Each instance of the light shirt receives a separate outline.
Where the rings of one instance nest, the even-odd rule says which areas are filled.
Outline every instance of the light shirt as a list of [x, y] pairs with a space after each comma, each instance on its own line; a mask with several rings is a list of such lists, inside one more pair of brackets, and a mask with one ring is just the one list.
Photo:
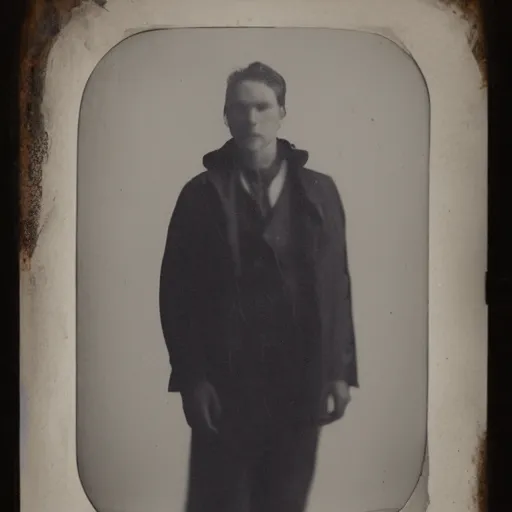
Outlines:
[[[287, 173], [287, 161], [284, 159], [278, 172], [272, 181], [268, 190], [268, 197], [270, 205], [273, 208], [277, 202], [283, 189]], [[240, 179], [243, 187], [246, 191], [252, 198], [252, 193], [249, 184], [243, 174], [244, 173], [240, 173]]]

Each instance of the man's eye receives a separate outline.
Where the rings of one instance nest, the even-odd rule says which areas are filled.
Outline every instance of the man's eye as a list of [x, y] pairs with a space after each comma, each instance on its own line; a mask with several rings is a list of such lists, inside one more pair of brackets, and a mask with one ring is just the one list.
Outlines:
[[268, 109], [269, 107], [269, 105], [265, 103], [262, 103], [257, 105], [257, 110], [259, 111], [263, 111]]

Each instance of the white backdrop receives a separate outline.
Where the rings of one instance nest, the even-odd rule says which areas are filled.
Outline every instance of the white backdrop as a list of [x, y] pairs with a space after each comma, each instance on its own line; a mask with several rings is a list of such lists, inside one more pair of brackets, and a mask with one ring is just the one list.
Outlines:
[[179, 190], [186, 180], [201, 170], [201, 155], [223, 143], [228, 134], [221, 118], [226, 77], [233, 69], [260, 59], [278, 69], [288, 81], [287, 116], [281, 134], [311, 152], [310, 166], [335, 177], [347, 211], [349, 257], [353, 283], [354, 307], [361, 389], [357, 390], [344, 420], [324, 430], [310, 508], [320, 512], [358, 512], [403, 506], [416, 484], [422, 464], [426, 431], [427, 367], [428, 150], [429, 108], [426, 86], [415, 63], [393, 43], [379, 36], [340, 30], [181, 29], [149, 32], [123, 41], [100, 62], [86, 87], [80, 119], [78, 177], [78, 319], [77, 330], [78, 390], [78, 456], [82, 484], [100, 512], [179, 511], [185, 490], [189, 432], [182, 415], [180, 398], [166, 393], [169, 367], [158, 315], [158, 280], [167, 224]]

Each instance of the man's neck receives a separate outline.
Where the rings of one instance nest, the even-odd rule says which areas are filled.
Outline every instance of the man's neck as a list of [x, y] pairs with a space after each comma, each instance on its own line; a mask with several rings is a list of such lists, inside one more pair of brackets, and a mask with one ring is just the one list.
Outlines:
[[259, 151], [255, 152], [241, 152], [240, 156], [242, 163], [247, 169], [255, 171], [264, 171], [272, 168], [278, 159], [277, 142], [276, 140]]

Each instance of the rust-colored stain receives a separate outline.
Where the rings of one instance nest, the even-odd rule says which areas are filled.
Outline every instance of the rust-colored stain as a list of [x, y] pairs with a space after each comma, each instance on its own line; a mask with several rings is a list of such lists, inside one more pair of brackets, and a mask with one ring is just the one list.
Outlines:
[[474, 496], [474, 503], [478, 512], [487, 512], [488, 509], [487, 504], [488, 503], [487, 498], [487, 435], [485, 431], [480, 437], [476, 453], [473, 460], [477, 470], [477, 483]]
[[[42, 170], [48, 151], [48, 135], [45, 129], [41, 106], [43, 100], [45, 73], [48, 56], [54, 42], [61, 29], [70, 19], [72, 10], [82, 4], [84, 0], [33, 0], [29, 7], [22, 31], [21, 49], [19, 107], [20, 111], [20, 252], [22, 270], [29, 270], [31, 258], [35, 249], [40, 232], [40, 217], [42, 194]], [[104, 7], [108, 0], [93, 0], [97, 5]]]
[[469, 42], [474, 56], [479, 66], [483, 81], [483, 86], [487, 86], [487, 73], [484, 22], [482, 8], [483, 0], [440, 0], [445, 4], [456, 8], [461, 12], [463, 16], [470, 24], [471, 29], [469, 36]]

